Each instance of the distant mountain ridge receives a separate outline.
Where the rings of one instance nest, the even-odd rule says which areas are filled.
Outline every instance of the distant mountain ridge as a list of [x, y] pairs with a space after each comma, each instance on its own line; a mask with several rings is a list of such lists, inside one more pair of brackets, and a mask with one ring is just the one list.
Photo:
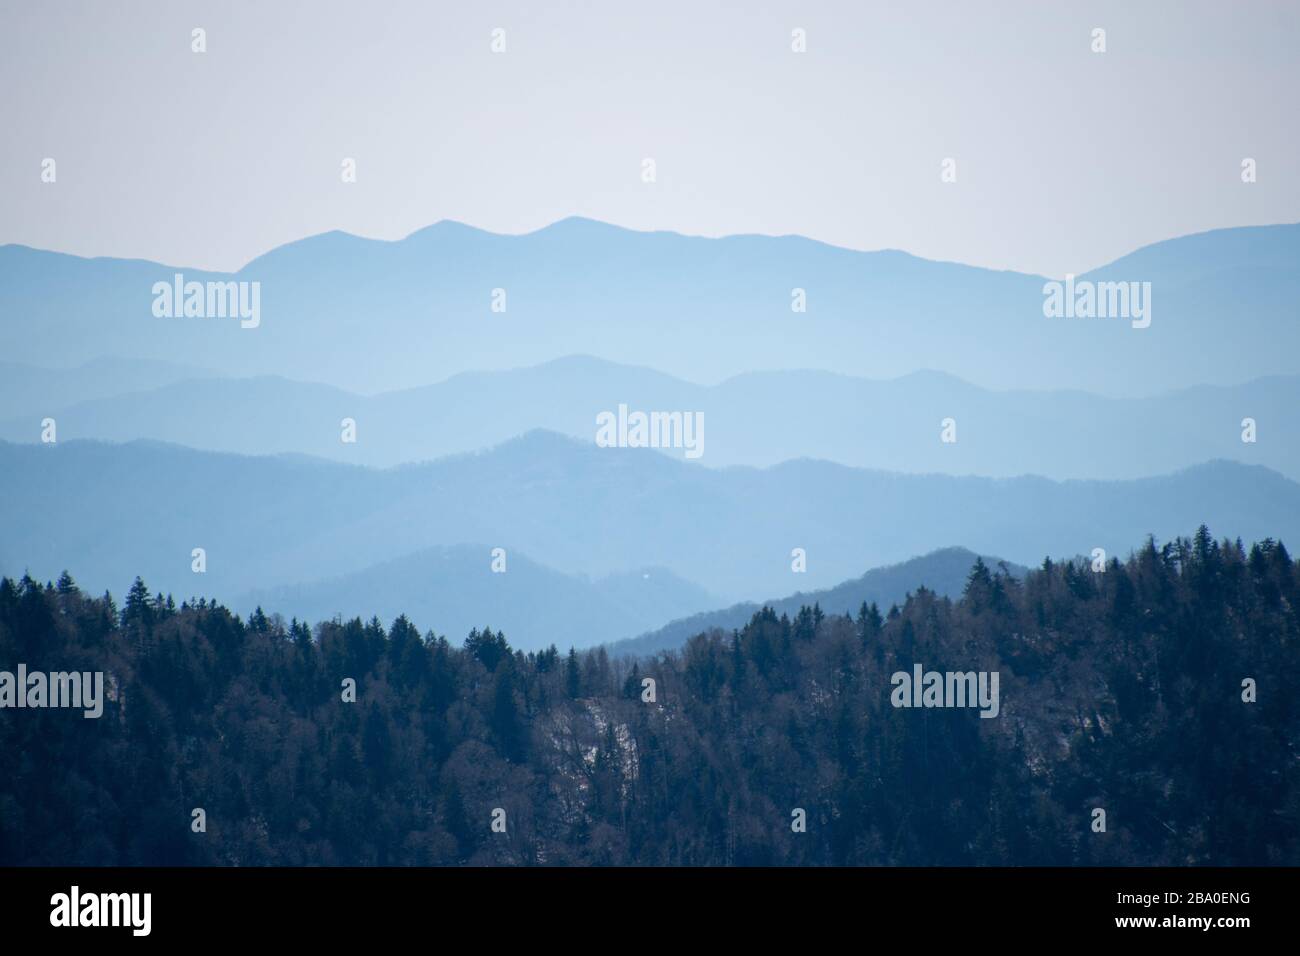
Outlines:
[[724, 609], [696, 614], [675, 620], [654, 631], [610, 644], [608, 650], [613, 655], [642, 657], [680, 648], [693, 636], [717, 630], [729, 631], [742, 628], [765, 606], [777, 614], [794, 617], [803, 606], [819, 606], [826, 613], [845, 613], [856, 615], [863, 604], [876, 604], [884, 614], [892, 604], [903, 604], [908, 594], [923, 586], [941, 596], [956, 598], [960, 596], [967, 577], [978, 559], [994, 570], [1004, 566], [1015, 577], [1022, 577], [1027, 569], [990, 556], [981, 556], [963, 547], [949, 547], [897, 564], [871, 570], [859, 577], [830, 588], [807, 593], [799, 592], [784, 598], [758, 602], [743, 602]]
[[[147, 438], [237, 454], [299, 453], [383, 467], [487, 448], [539, 427], [592, 442], [596, 415], [626, 402], [631, 409], [701, 411], [706, 425], [701, 464], [769, 466], [798, 457], [892, 471], [1006, 477], [1031, 474], [1052, 478], [1132, 478], [1161, 474], [1218, 457], [1266, 466], [1300, 480], [1300, 421], [1291, 412], [1300, 401], [1300, 376], [1276, 377], [1230, 387], [1194, 386], [1139, 399], [1108, 399], [1078, 391], [989, 391], [939, 372], [917, 372], [883, 382], [815, 371], [752, 372], [704, 387], [644, 368], [624, 366], [587, 356], [570, 356], [534, 367], [498, 372], [463, 373], [434, 385], [364, 396], [323, 385], [273, 377], [250, 379], [186, 378], [181, 371], [154, 373], [161, 385], [145, 389], [125, 366], [117, 393], [62, 406], [51, 399], [74, 373], [22, 368], [18, 377], [46, 402], [8, 418], [0, 405], [0, 439], [37, 442], [45, 416], [56, 418], [60, 440], [89, 438], [119, 441]], [[958, 442], [940, 443], [940, 423], [950, 416], [957, 421]], [[340, 422], [347, 417], [357, 422], [357, 442], [340, 442]], [[1243, 443], [1241, 424], [1248, 416], [1257, 422], [1257, 442]]]
[[[0, 420], [16, 418], [24, 424], [29, 424], [64, 408], [116, 397], [132, 392], [151, 392], [171, 385], [217, 376], [209, 370], [160, 360], [138, 360], [105, 356], [72, 368], [46, 368], [0, 360]], [[132, 437], [146, 437], [143, 433]]]
[[633, 636], [675, 615], [708, 606], [712, 596], [660, 567], [639, 569], [595, 580], [563, 574], [536, 563], [520, 552], [505, 553], [501, 572], [491, 572], [492, 550], [489, 546], [454, 545], [429, 548], [335, 578], [244, 593], [231, 603], [244, 612], [256, 607], [308, 621], [377, 616], [387, 625], [401, 613], [425, 630], [432, 628], [458, 642], [474, 627], [503, 631], [513, 646], [526, 651], [542, 649], [549, 645], [586, 647], [601, 635]]
[[[1266, 376], [1300, 374], [1300, 328], [1293, 320], [1300, 289], [1300, 224], [1225, 229], [1156, 243], [1078, 279], [1152, 283], [1152, 325], [1139, 331], [1120, 319], [1049, 319], [1043, 315], [1043, 277], [923, 260], [898, 252], [856, 252], [797, 237], [734, 236], [715, 239], [633, 231], [587, 220], [565, 220], [533, 233], [510, 237], [442, 221], [394, 243], [330, 233], [288, 244], [255, 259], [233, 276], [134, 260], [86, 259], [11, 245], [0, 247], [0, 324], [15, 362], [74, 364], [114, 353], [200, 365], [228, 376], [281, 375], [366, 393], [419, 385], [467, 370], [529, 366], [579, 352], [707, 383], [761, 368], [810, 368], [876, 378], [932, 367], [985, 387], [1026, 389], [1075, 388], [1107, 395], [1147, 394], [1193, 383], [1223, 385]], [[152, 313], [154, 283], [171, 283], [177, 271], [190, 281], [259, 282], [262, 321], [255, 330], [229, 319], [159, 318]], [[492, 311], [495, 289], [505, 294], [505, 312]], [[793, 311], [797, 289], [805, 292], [806, 312]]]
[[[146, 442], [0, 446], [0, 572], [52, 578], [73, 565], [88, 589], [120, 588], [123, 571], [141, 574], [153, 589], [221, 597], [346, 575], [430, 547], [474, 543], [506, 548], [558, 572], [597, 579], [642, 568], [663, 568], [726, 603], [833, 586], [870, 568], [895, 563], [960, 541], [975, 551], [1034, 566], [1046, 555], [1088, 554], [1095, 546], [1123, 555], [1151, 533], [1163, 541], [1206, 523], [1228, 536], [1300, 540], [1300, 485], [1262, 467], [1215, 461], [1155, 478], [1112, 482], [904, 475], [799, 459], [768, 468], [706, 468], [649, 450], [601, 448], [545, 432], [533, 432], [484, 452], [382, 470], [290, 456], [248, 458]], [[207, 573], [191, 574], [191, 551], [206, 548]], [[791, 574], [793, 548], [807, 551], [807, 574]]]

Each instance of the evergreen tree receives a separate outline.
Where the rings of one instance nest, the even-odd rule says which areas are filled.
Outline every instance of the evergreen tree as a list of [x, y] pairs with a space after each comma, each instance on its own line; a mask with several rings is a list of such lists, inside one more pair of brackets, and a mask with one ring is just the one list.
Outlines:
[[571, 646], [566, 662], [565, 671], [565, 692], [570, 699], [578, 699], [581, 695], [581, 672], [576, 650]]
[[[288, 624], [258, 608], [245, 622], [215, 601], [175, 602], [134, 581], [122, 609], [78, 591], [67, 573], [55, 585], [0, 577], [0, 661], [56, 660], [106, 673], [104, 721], [89, 736], [60, 713], [32, 710], [0, 727], [0, 865], [506, 863], [691, 865], [752, 864], [1279, 865], [1300, 861], [1300, 772], [1290, 742], [1300, 738], [1300, 712], [1284, 689], [1300, 685], [1300, 569], [1280, 541], [1218, 541], [1202, 528], [1188, 539], [1145, 546], [1097, 574], [1087, 561], [1048, 562], [1021, 578], [975, 564], [962, 599], [948, 600], [921, 586], [886, 615], [864, 603], [853, 620], [810, 606], [789, 617], [764, 607], [736, 631], [697, 634], [680, 650], [631, 663], [594, 651], [515, 653], [498, 631], [474, 629], [462, 649], [398, 616], [387, 633], [376, 619]], [[917, 665], [999, 673], [1001, 717], [986, 721], [969, 709], [892, 706], [891, 675]], [[172, 818], [199, 795], [222, 814], [221, 841], [189, 841]], [[488, 840], [487, 816], [506, 794], [522, 795], [525, 818], [512, 817], [511, 840]], [[772, 823], [797, 805], [808, 810], [809, 830], [795, 838]], [[1090, 806], [1108, 807], [1111, 828], [1104, 838], [1086, 836]], [[655, 706], [640, 701], [640, 678], [650, 672], [658, 682]], [[358, 703], [340, 702], [340, 680], [356, 680]]]

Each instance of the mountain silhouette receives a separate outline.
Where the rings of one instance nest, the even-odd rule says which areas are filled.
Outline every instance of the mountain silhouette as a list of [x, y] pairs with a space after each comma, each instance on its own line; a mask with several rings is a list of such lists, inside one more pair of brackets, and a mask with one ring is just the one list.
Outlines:
[[[473, 628], [489, 626], [505, 633], [513, 646], [526, 651], [543, 649], [552, 643], [563, 648], [593, 644], [593, 635], [635, 635], [674, 616], [710, 606], [711, 596], [662, 568], [637, 569], [596, 580], [561, 574], [536, 563], [520, 552], [504, 554], [503, 572], [491, 572], [492, 547], [459, 545], [431, 548], [397, 558], [340, 577], [246, 593], [232, 603], [247, 612], [258, 606], [305, 621], [376, 616], [387, 625], [401, 613], [457, 640]], [[581, 628], [574, 618], [575, 608], [581, 608]]]
[[[368, 393], [422, 385], [466, 370], [526, 367], [578, 352], [706, 383], [765, 368], [812, 368], [877, 379], [933, 367], [983, 387], [1014, 389], [1073, 388], [1109, 395], [1147, 394], [1192, 384], [1231, 385], [1256, 377], [1300, 374], [1300, 329], [1292, 319], [1300, 290], [1300, 225], [1244, 227], [1176, 238], [1140, 250], [1078, 280], [1152, 282], [1152, 324], [1136, 330], [1125, 320], [1045, 318], [1043, 277], [930, 261], [895, 251], [857, 252], [794, 236], [699, 238], [664, 232], [637, 232], [588, 220], [568, 219], [526, 235], [498, 235], [444, 220], [393, 243], [331, 232], [273, 249], [230, 276], [137, 260], [87, 259], [14, 245], [0, 247], [0, 316], [14, 363], [68, 365], [116, 354], [193, 364], [234, 376], [278, 375]], [[158, 318], [153, 312], [155, 282], [172, 283], [178, 271], [189, 281], [259, 282], [261, 323], [253, 330], [224, 318]], [[796, 288], [806, 293], [806, 312], [791, 311]], [[505, 312], [493, 312], [494, 290], [505, 291]]]
[[777, 615], [796, 616], [803, 607], [819, 606], [825, 613], [846, 613], [855, 617], [863, 604], [876, 604], [883, 614], [894, 604], [903, 604], [910, 593], [923, 586], [941, 596], [956, 598], [960, 596], [973, 566], [980, 558], [989, 567], [1005, 566], [1012, 575], [1022, 576], [1026, 569], [1017, 565], [1008, 565], [994, 557], [977, 555], [964, 547], [949, 547], [890, 566], [872, 569], [859, 577], [830, 588], [809, 593], [799, 592], [786, 597], [760, 602], [743, 602], [727, 608], [690, 615], [670, 622], [654, 631], [610, 644], [608, 650], [612, 655], [644, 657], [662, 651], [679, 649], [692, 637], [718, 630], [728, 632], [742, 628], [764, 607], [771, 608]]
[[[1029, 565], [1044, 555], [1090, 554], [1095, 547], [1121, 557], [1151, 534], [1164, 541], [1202, 520], [1243, 539], [1300, 539], [1300, 485], [1264, 467], [1216, 461], [1156, 477], [1127, 481], [1053, 481], [1036, 477], [1002, 479], [893, 473], [801, 459], [766, 468], [707, 468], [646, 449], [603, 448], [537, 430], [486, 451], [382, 470], [297, 456], [241, 457], [155, 443], [60, 442], [54, 445], [0, 444], [0, 468], [6, 493], [0, 497], [0, 573], [53, 579], [75, 557], [81, 582], [89, 589], [122, 588], [123, 567], [142, 575], [154, 589], [226, 599], [246, 592], [346, 575], [425, 548], [469, 543], [504, 548], [561, 573], [595, 578], [659, 567], [728, 603], [830, 587], [870, 569], [962, 542], [974, 551]], [[191, 573], [193, 548], [206, 550], [207, 573]], [[806, 552], [806, 573], [792, 571], [795, 548]], [[480, 555], [472, 567], [491, 573]]]
[[[570, 356], [538, 366], [507, 371], [464, 373], [433, 385], [366, 396], [327, 386], [275, 377], [180, 379], [137, 390], [126, 373], [119, 379], [122, 392], [62, 406], [51, 399], [71, 373], [23, 368], [21, 377], [46, 404], [0, 422], [0, 439], [38, 441], [45, 416], [56, 418], [59, 438], [122, 441], [145, 438], [240, 454], [298, 453], [384, 467], [486, 448], [540, 427], [592, 442], [597, 414], [625, 403], [632, 409], [702, 411], [707, 436], [701, 464], [769, 466], [801, 456], [892, 471], [1009, 477], [1028, 473], [1054, 478], [1133, 478], [1160, 474], [1219, 457], [1266, 466], [1300, 479], [1300, 424], [1290, 412], [1300, 400], [1300, 375], [1262, 379], [1236, 386], [1195, 386], [1144, 398], [1110, 399], [1077, 391], [998, 391], [983, 389], [939, 372], [917, 372], [891, 380], [870, 380], [817, 371], [754, 372], [705, 387], [652, 371], [584, 356]], [[959, 423], [956, 444], [940, 442], [940, 423], [951, 416]], [[1241, 422], [1249, 416], [1257, 423], [1257, 442], [1243, 444]], [[342, 419], [357, 422], [357, 443], [340, 442]]]

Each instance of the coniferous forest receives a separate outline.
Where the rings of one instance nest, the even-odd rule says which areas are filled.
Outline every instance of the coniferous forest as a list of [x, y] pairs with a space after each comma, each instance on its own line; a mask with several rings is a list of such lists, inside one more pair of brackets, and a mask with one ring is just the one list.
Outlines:
[[[763, 610], [738, 632], [696, 635], [682, 650], [635, 662], [595, 651], [517, 652], [490, 623], [466, 636], [436, 634], [437, 621], [284, 621], [259, 609], [245, 620], [217, 603], [152, 594], [138, 578], [122, 602], [81, 592], [73, 579], [0, 581], [0, 660], [51, 670], [102, 670], [109, 677], [102, 718], [55, 709], [0, 712], [0, 865], [570, 865], [1095, 865], [1296, 864], [1300, 859], [1299, 569], [1280, 542], [1216, 541], [1203, 526], [1193, 538], [1147, 546], [1099, 572], [1083, 561], [1044, 564], [1021, 579], [978, 562], [955, 602], [918, 586], [901, 607], [807, 608], [792, 618]], [[990, 720], [969, 709], [892, 707], [891, 673], [925, 668], [1000, 672], [1000, 713]], [[574, 643], [596, 641], [573, 608]], [[1092, 825], [1097, 808], [1105, 810], [1105, 832]]]

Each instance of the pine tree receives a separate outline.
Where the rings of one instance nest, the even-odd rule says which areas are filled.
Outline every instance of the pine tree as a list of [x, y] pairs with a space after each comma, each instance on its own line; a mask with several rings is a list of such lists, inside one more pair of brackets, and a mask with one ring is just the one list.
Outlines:
[[565, 675], [565, 689], [567, 696], [571, 699], [578, 699], [581, 695], [581, 672], [576, 650], [571, 646], [566, 662]]
[[454, 839], [457, 847], [457, 862], [463, 862], [471, 856], [477, 844], [476, 836], [478, 832], [471, 826], [460, 787], [456, 779], [451, 776], [444, 790], [442, 812], [444, 826]]
[[498, 751], [509, 760], [516, 763], [523, 762], [525, 755], [525, 734], [515, 695], [514, 673], [512, 668], [504, 667], [498, 672], [493, 693], [493, 702], [490, 726]]

